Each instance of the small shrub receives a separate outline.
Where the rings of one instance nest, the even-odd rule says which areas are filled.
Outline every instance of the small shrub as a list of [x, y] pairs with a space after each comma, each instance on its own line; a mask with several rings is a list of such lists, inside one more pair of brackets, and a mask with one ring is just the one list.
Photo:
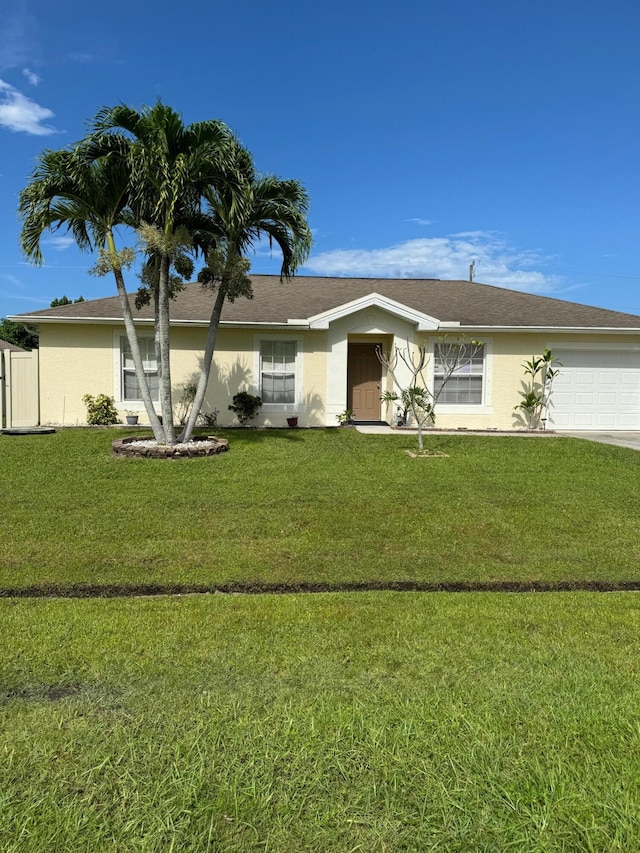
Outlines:
[[262, 405], [262, 401], [260, 397], [251, 394], [245, 391], [243, 391], [233, 396], [233, 403], [228, 406], [229, 410], [233, 411], [236, 415], [241, 425], [246, 426], [248, 422], [256, 416]]
[[202, 411], [198, 416], [197, 422], [200, 426], [209, 427], [213, 427], [217, 426], [217, 417], [219, 412], [216, 408], [213, 411], [209, 412]]
[[100, 394], [95, 397], [86, 393], [82, 398], [82, 400], [87, 409], [87, 423], [93, 425], [101, 425], [106, 426], [116, 424], [119, 422], [117, 411], [116, 412], [114, 398], [104, 394]]
[[185, 425], [188, 419], [190, 411], [196, 396], [197, 386], [196, 382], [186, 382], [182, 387], [183, 392], [181, 397], [175, 408], [175, 415], [177, 423], [181, 426]]
[[523, 411], [526, 417], [528, 428], [532, 430], [543, 428], [546, 418], [541, 417], [548, 414], [549, 401], [553, 382], [563, 364], [555, 357], [550, 349], [546, 348], [541, 356], [534, 356], [522, 364], [526, 376], [530, 377], [527, 384], [523, 383], [523, 390], [519, 392], [522, 399], [513, 409]]

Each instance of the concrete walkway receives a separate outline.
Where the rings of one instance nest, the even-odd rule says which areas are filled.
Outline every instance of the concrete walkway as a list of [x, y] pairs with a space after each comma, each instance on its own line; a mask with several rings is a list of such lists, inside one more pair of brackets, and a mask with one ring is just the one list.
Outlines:
[[[422, 431], [424, 436], [435, 435], [464, 435], [487, 436], [501, 437], [510, 436], [517, 436], [525, 438], [542, 438], [557, 435], [556, 433], [542, 431], [534, 432], [501, 431], [493, 430], [473, 430], [469, 429], [461, 430], [436, 430], [426, 429]], [[360, 425], [356, 424], [356, 429], [360, 432], [366, 434], [391, 435], [417, 435], [417, 429], [407, 428], [394, 429], [389, 426], [383, 425]]]
[[636, 450], [640, 450], [640, 432], [625, 432], [621, 431], [609, 432], [602, 431], [594, 432], [579, 431], [571, 432], [563, 432], [557, 434], [596, 442], [609, 444]]
[[[439, 430], [434, 431], [424, 430], [423, 435], [479, 435], [499, 437], [510, 436], [518, 436], [524, 438], [569, 437], [609, 444], [632, 449], [640, 450], [640, 432], [610, 432], [600, 431], [596, 432], [578, 431], [549, 431], [529, 432], [507, 431]], [[393, 429], [389, 426], [379, 425], [357, 425], [356, 429], [364, 434], [395, 435], [416, 435], [418, 430], [410, 429]]]

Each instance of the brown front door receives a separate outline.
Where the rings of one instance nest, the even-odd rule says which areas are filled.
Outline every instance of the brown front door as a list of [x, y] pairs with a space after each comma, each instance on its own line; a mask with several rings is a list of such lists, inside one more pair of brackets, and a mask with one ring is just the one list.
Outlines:
[[381, 366], [376, 354], [376, 343], [349, 343], [348, 348], [347, 380], [348, 390], [348, 408], [353, 410], [355, 420], [379, 420], [381, 409], [380, 395], [381, 377], [382, 373]]

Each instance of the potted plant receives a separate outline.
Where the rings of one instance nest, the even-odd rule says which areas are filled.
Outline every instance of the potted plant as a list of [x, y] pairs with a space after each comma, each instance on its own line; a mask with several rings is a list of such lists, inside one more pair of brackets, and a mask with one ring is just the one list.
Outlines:
[[352, 410], [347, 409], [336, 416], [340, 426], [345, 427], [354, 426], [354, 414]]
[[287, 424], [289, 428], [297, 428], [298, 424], [298, 418], [297, 416], [293, 416], [291, 417], [287, 417]]
[[138, 423], [139, 416], [136, 412], [130, 411], [126, 411], [126, 421], [127, 425], [137, 425]]

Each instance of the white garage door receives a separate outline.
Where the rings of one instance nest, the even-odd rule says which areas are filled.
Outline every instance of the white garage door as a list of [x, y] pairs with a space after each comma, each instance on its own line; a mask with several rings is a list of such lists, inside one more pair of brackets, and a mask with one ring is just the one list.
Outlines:
[[640, 430], [640, 352], [635, 351], [571, 350], [557, 350], [553, 351], [563, 365], [553, 383], [548, 425], [558, 429], [585, 430]]

